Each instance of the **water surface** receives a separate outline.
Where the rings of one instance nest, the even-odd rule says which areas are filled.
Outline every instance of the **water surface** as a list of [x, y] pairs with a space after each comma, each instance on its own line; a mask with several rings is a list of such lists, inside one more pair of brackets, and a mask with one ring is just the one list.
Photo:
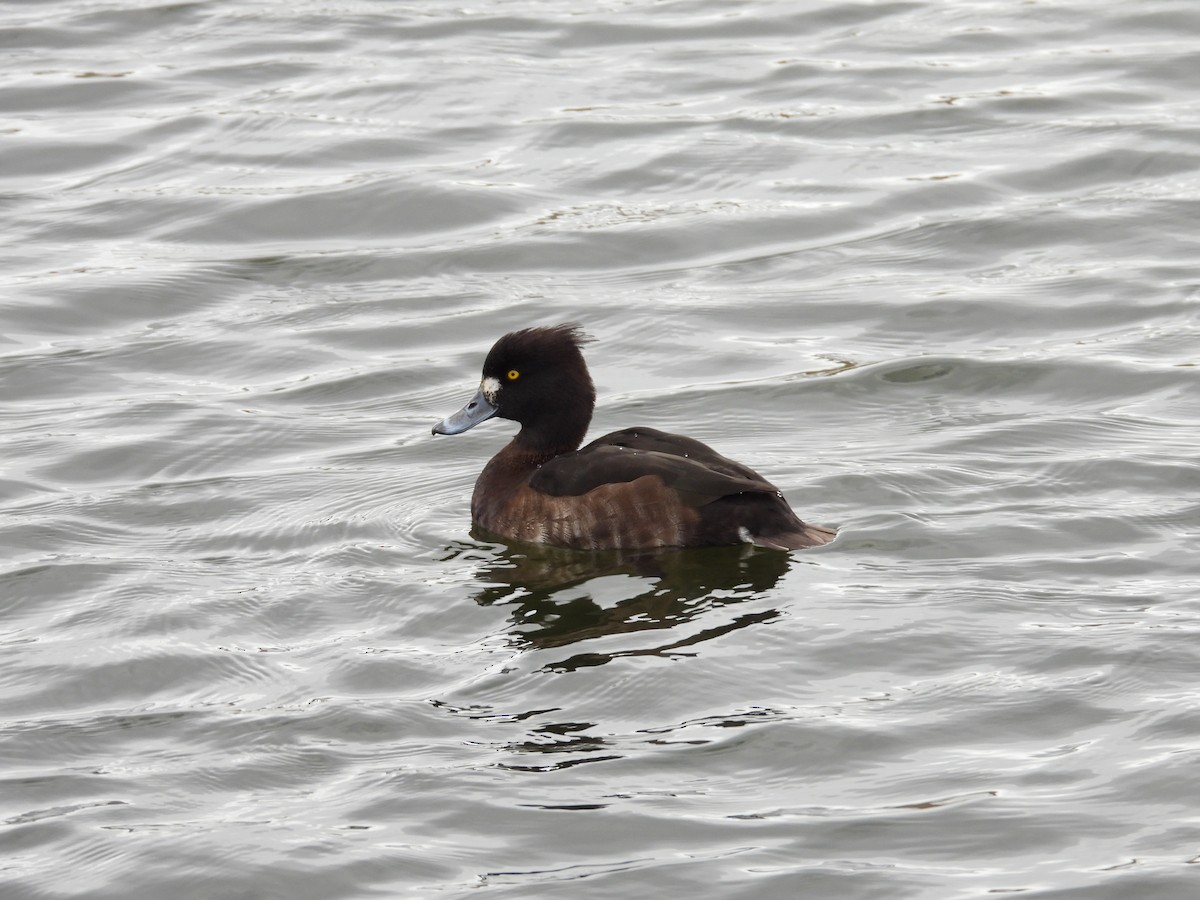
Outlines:
[[[10, 2], [0, 34], [0, 187], [7, 232], [0, 254], [0, 383], [2, 390], [0, 710], [0, 892], [6, 897], [279, 897], [568, 896], [887, 897], [1181, 898], [1195, 896], [1200, 835], [1193, 785], [1200, 748], [1200, 471], [1197, 467], [1200, 172], [1199, 11], [1192, 2], [771, 2], [443, 3]], [[641, 556], [538, 551], [477, 540], [468, 528], [474, 477], [514, 428], [496, 420], [457, 438], [431, 438], [430, 425], [469, 399], [486, 348], [508, 329], [581, 321], [600, 398], [592, 434], [640, 423], [688, 433], [765, 473], [806, 517], [842, 529], [832, 546], [793, 554], [730, 548]]]

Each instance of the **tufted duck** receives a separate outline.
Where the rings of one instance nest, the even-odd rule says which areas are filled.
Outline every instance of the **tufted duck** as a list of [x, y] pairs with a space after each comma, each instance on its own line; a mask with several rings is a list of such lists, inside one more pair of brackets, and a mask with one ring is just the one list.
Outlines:
[[749, 468], [723, 456], [697, 440], [648, 428], [631, 428], [606, 435], [579, 449], [595, 408], [595, 390], [579, 346], [588, 340], [576, 324], [518, 330], [501, 337], [486, 356], [479, 391], [465, 407], [433, 427], [433, 434], [459, 434], [496, 415], [519, 422], [521, 430], [485, 467], [476, 483], [472, 499], [473, 524], [502, 538], [581, 549], [623, 549], [748, 543], [779, 549], [799, 549], [831, 542], [836, 530], [801, 522], [775, 487]]

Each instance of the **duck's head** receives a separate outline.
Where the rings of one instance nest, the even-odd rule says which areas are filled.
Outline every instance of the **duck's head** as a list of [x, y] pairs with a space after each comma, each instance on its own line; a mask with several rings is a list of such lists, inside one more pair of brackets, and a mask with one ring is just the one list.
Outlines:
[[595, 390], [580, 348], [589, 339], [575, 323], [554, 326], [531, 328], [506, 334], [495, 343], [485, 359], [479, 390], [469, 404], [432, 427], [433, 434], [459, 434], [494, 416], [515, 420], [523, 426], [516, 441], [534, 448], [559, 452], [577, 447], [585, 434], [595, 403]]

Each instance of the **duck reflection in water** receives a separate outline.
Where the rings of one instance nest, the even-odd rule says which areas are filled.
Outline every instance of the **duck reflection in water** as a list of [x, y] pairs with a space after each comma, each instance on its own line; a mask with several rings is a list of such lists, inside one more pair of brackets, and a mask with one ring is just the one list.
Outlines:
[[[669, 629], [689, 622], [710, 609], [756, 599], [775, 586], [794, 561], [790, 555], [748, 546], [661, 549], [654, 551], [578, 551], [543, 545], [500, 541], [494, 536], [475, 528], [470, 536], [490, 544], [459, 544], [449, 548], [451, 558], [474, 558], [483, 563], [475, 575], [484, 585], [473, 598], [481, 605], [512, 606], [513, 636], [532, 649], [549, 649], [622, 634]], [[546, 667], [558, 671], [600, 665], [622, 656], [683, 654], [696, 645], [732, 631], [776, 618], [779, 611], [758, 609], [706, 629], [693, 631], [658, 646], [576, 654]], [[604, 603], [586, 585], [605, 576], [631, 576], [622, 598]]]

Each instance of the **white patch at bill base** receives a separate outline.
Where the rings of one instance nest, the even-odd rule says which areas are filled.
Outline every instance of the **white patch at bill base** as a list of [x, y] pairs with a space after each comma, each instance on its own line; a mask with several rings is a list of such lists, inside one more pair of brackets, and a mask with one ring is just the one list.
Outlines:
[[501, 387], [499, 380], [493, 377], [487, 377], [481, 381], [481, 389], [486, 399], [494, 406], [496, 405], [496, 398]]

